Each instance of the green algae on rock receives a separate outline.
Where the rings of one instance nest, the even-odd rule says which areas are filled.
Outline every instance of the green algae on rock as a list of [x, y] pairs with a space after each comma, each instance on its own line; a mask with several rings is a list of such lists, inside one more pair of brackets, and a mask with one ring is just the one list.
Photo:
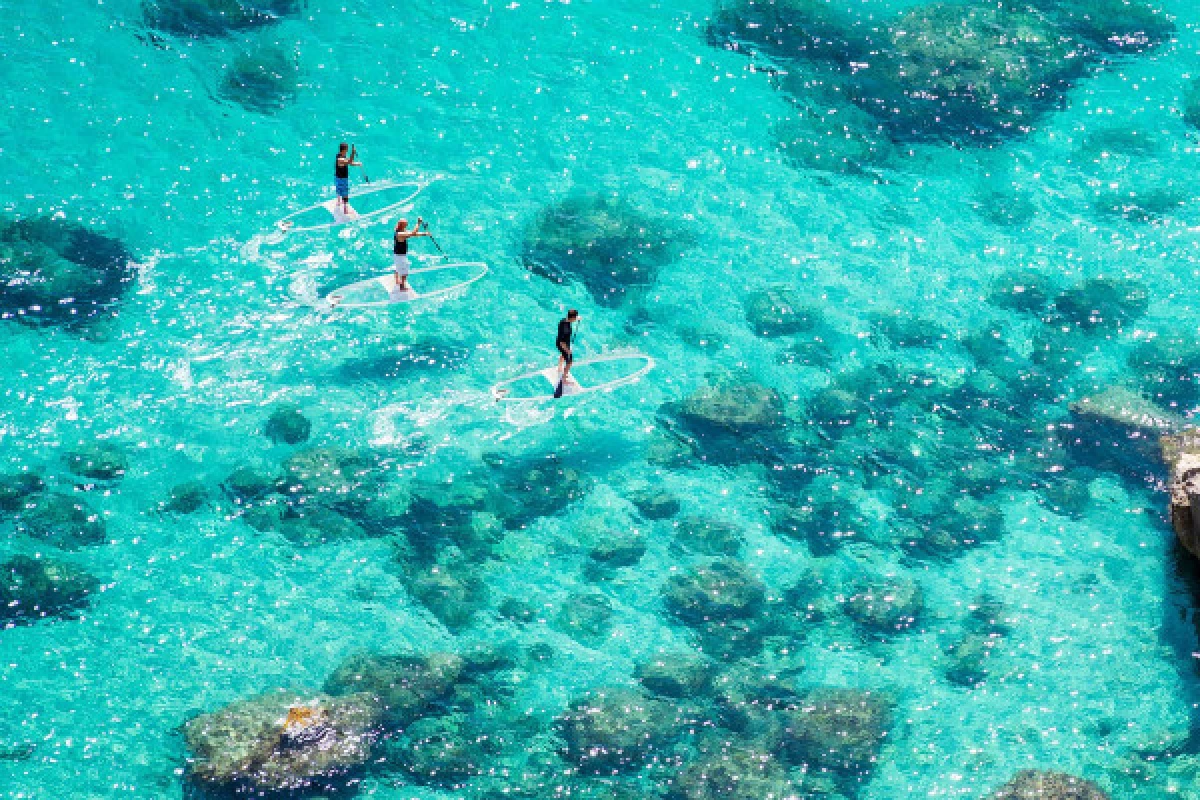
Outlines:
[[788, 720], [784, 741], [788, 758], [794, 763], [818, 770], [827, 770], [852, 778], [863, 778], [871, 772], [892, 723], [892, 704], [878, 693], [853, 689], [822, 688], [811, 691], [802, 697], [797, 708], [786, 712]]
[[53, 616], [67, 616], [84, 608], [99, 584], [98, 580], [84, 570], [65, 562], [50, 558], [34, 558], [18, 555], [0, 564], [0, 623], [22, 623]]

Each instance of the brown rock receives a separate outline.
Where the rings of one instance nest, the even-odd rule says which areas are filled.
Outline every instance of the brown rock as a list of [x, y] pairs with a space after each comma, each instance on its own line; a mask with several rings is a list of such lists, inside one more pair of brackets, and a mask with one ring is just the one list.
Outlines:
[[1161, 442], [1161, 453], [1170, 470], [1170, 516], [1173, 527], [1182, 546], [1195, 556], [1200, 557], [1200, 513], [1193, 512], [1193, 504], [1200, 500], [1200, 429], [1191, 428], [1173, 436], [1163, 436]]

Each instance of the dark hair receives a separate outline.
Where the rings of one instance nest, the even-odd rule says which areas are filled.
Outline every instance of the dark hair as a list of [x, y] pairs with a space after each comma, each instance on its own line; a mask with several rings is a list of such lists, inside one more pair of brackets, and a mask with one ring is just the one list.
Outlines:
[[570, 309], [567, 314], [567, 319], [573, 319], [578, 317], [578, 311], [574, 309]]
[[348, 143], [342, 142], [339, 146], [339, 150], [342, 151], [347, 150], [349, 147]]

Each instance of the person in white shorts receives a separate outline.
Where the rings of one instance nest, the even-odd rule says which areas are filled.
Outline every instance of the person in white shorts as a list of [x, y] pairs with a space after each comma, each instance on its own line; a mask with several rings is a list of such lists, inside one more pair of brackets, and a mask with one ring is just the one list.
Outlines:
[[408, 242], [411, 238], [430, 235], [427, 230], [422, 232], [422, 228], [425, 224], [422, 218], [418, 217], [416, 228], [411, 231], [407, 229], [408, 223], [406, 219], [401, 218], [397, 222], [394, 234], [393, 250], [394, 258], [394, 267], [396, 290], [402, 292], [408, 290], [407, 278], [410, 271], [410, 266], [408, 254]]

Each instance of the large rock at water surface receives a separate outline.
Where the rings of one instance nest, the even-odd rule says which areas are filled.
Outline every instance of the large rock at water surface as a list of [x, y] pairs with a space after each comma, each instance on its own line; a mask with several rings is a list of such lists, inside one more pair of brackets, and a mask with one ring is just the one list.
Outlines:
[[298, 87], [298, 71], [294, 54], [290, 54], [273, 44], [266, 44], [237, 55], [225, 74], [221, 91], [223, 95], [250, 111], [265, 114], [272, 114], [282, 109], [293, 99]]
[[565, 756], [585, 770], [599, 772], [624, 771], [638, 768], [665, 748], [677, 733], [676, 720], [671, 706], [640, 691], [625, 686], [596, 690], [570, 706], [559, 721], [565, 743]]
[[258, 793], [334, 790], [345, 773], [366, 764], [380, 727], [380, 713], [375, 698], [366, 693], [337, 697], [303, 692], [281, 690], [235, 702], [218, 711], [196, 717], [184, 725], [184, 737], [194, 756], [190, 763], [190, 775], [195, 781], [225, 790]]
[[145, 0], [143, 7], [145, 18], [148, 25], [168, 33], [193, 37], [226, 35], [231, 32], [259, 27], [272, 23], [282, 16], [294, 12], [300, 8], [302, 0]]
[[424, 656], [359, 653], [345, 659], [325, 682], [324, 690], [331, 695], [340, 696], [365, 693], [377, 698], [384, 714], [384, 721], [391, 727], [401, 728], [423, 715], [436, 711], [435, 704], [450, 694], [464, 670], [464, 660], [453, 653], [434, 652]]
[[1093, 782], [1062, 772], [1032, 769], [1019, 771], [1013, 778], [988, 796], [985, 800], [1110, 800], [1110, 796], [1098, 785]]
[[86, 571], [61, 561], [45, 558], [36, 559], [18, 555], [0, 565], [0, 622], [14, 622], [31, 621], [49, 616], [61, 616], [86, 607], [90, 596], [98, 586], [98, 581]]
[[135, 277], [131, 255], [120, 241], [64, 219], [45, 217], [34, 217], [0, 223], [0, 317], [16, 319], [27, 323], [77, 329], [102, 316], [113, 314]]
[[627, 287], [647, 286], [655, 281], [659, 269], [669, 263], [690, 244], [690, 237], [661, 220], [648, 215], [623, 199], [603, 193], [575, 193], [541, 212], [531, 225], [526, 235], [523, 260], [529, 271], [558, 283], [577, 281], [583, 284], [599, 303], [612, 306], [623, 301]]
[[1163, 437], [1161, 444], [1162, 456], [1170, 471], [1170, 519], [1181, 545], [1195, 557], [1200, 558], [1200, 430], [1192, 428], [1183, 431], [1179, 434]]
[[81, 499], [55, 492], [49, 492], [30, 500], [16, 519], [17, 528], [28, 535], [63, 549], [73, 550], [83, 546], [103, 544], [106, 540], [106, 525], [100, 515]]

